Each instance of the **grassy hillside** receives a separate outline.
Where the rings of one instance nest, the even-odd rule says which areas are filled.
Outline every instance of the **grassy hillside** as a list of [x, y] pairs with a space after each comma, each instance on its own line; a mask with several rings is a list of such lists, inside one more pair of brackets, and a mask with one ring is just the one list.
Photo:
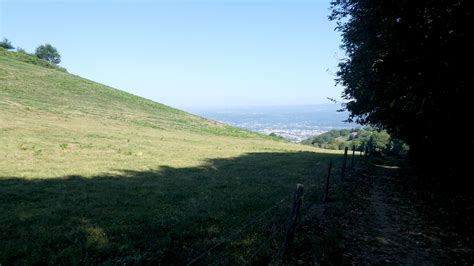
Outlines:
[[[185, 263], [282, 197], [288, 194], [296, 183], [312, 184], [312, 191], [319, 191], [318, 173], [325, 170], [318, 167], [322, 161], [339, 156], [313, 147], [293, 144], [274, 138], [230, 127], [72, 75], [60, 69], [35, 64], [34, 60], [19, 59], [16, 53], [0, 51], [0, 264], [23, 263], [138, 263], [142, 262]], [[255, 234], [235, 240], [226, 258], [234, 262], [246, 256], [258, 245], [259, 237]]]

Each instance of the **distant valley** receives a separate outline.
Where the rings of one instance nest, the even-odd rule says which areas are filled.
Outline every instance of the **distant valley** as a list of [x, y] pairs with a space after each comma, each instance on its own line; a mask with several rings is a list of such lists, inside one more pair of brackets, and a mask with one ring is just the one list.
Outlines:
[[273, 133], [290, 141], [299, 142], [309, 137], [318, 135], [333, 129], [352, 128], [357, 126], [357, 124], [344, 122], [348, 117], [347, 112], [336, 112], [340, 107], [336, 104], [321, 104], [317, 105], [287, 106], [257, 107], [223, 108], [216, 108], [212, 109], [186, 108], [190, 111], [201, 116], [228, 124], [234, 126], [265, 134], [269, 134]]

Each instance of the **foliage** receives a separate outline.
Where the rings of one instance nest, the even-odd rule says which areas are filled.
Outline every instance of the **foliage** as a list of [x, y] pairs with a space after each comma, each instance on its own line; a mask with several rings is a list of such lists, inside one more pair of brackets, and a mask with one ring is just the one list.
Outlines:
[[[402, 140], [409, 145], [413, 160], [424, 170], [433, 169], [433, 164], [444, 169], [440, 173], [438, 168], [432, 171], [442, 174], [459, 172], [459, 163], [454, 160], [441, 162], [440, 158], [453, 157], [464, 149], [469, 150], [473, 148], [473, 141], [468, 141], [468, 145], [437, 145], [447, 139], [455, 139], [458, 133], [451, 128], [470, 120], [470, 91], [473, 86], [471, 67], [473, 50], [472, 41], [472, 7], [470, 1], [464, 0], [437, 1], [433, 0], [409, 1], [336, 0], [332, 2], [332, 12], [330, 19], [337, 21], [337, 29], [342, 33], [343, 45], [348, 57], [340, 62], [337, 82], [344, 86], [343, 98], [347, 100], [345, 107], [351, 114], [351, 120], [385, 129], [393, 136]], [[448, 156], [437, 156], [435, 150]]]
[[322, 148], [331, 149], [344, 150], [345, 147], [351, 147], [355, 146], [357, 150], [362, 151], [366, 147], [376, 153], [388, 153], [394, 155], [402, 156], [406, 155], [408, 148], [402, 141], [393, 138], [385, 131], [379, 131], [370, 127], [361, 128], [350, 130], [346, 129], [336, 130], [332, 130], [315, 137], [309, 138], [301, 142], [302, 144], [311, 145]]
[[34, 55], [29, 54], [25, 51], [19, 47], [17, 51], [8, 51], [2, 48], [0, 48], [0, 56], [16, 60], [23, 62], [40, 66], [65, 72], [66, 72], [66, 69], [59, 66], [51, 63], [45, 60], [39, 58]]
[[275, 134], [277, 133], [272, 132], [268, 135], [271, 137], [276, 140], [285, 140], [282, 136]]
[[43, 44], [45, 45], [41, 45], [36, 48], [35, 55], [39, 58], [43, 59], [51, 63], [56, 65], [60, 63], [61, 61], [61, 57], [56, 48], [49, 44]]
[[14, 48], [11, 43], [7, 38], [4, 38], [3, 41], [0, 42], [0, 48], [2, 48], [8, 50], [14, 49]]

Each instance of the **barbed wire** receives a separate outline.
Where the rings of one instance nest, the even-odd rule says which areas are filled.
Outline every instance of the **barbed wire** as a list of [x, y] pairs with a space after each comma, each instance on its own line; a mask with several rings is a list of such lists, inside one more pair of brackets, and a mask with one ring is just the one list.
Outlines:
[[263, 241], [263, 242], [250, 257], [248, 263], [251, 263], [253, 260], [268, 243], [270, 241], [275, 239], [279, 231], [280, 233], [282, 229], [286, 228], [290, 220], [290, 218], [287, 218], [284, 222], [278, 225], [272, 232], [271, 236], [267, 239]]
[[[291, 198], [287, 196], [280, 200], [270, 207], [263, 211], [257, 216], [250, 220], [242, 226], [226, 237], [190, 261], [187, 265], [191, 265], [195, 263], [211, 253], [213, 251], [230, 240], [234, 238], [245, 230], [259, 221], [266, 215], [275, 209], [281, 204]], [[246, 264], [250, 264], [269, 242], [275, 239], [278, 235], [288, 224], [291, 218], [292, 217], [288, 217], [284, 222], [277, 225], [272, 231], [271, 235], [261, 243], [251, 255]], [[303, 200], [300, 215], [305, 215], [306, 213], [317, 202], [309, 203], [309, 204]], [[319, 179], [316, 183], [312, 183], [314, 185], [319, 183]], [[339, 176], [334, 173], [333, 176]], [[281, 247], [277, 249], [280, 250]], [[310, 182], [309, 186], [311, 186]]]
[[244, 230], [257, 222], [267, 214], [271, 211], [276, 208], [282, 203], [288, 200], [288, 197], [285, 197], [255, 217], [246, 223], [227, 237], [223, 239], [207, 250], [196, 257], [187, 264], [187, 265], [191, 265], [198, 261], [199, 260], [204, 257], [212, 251], [225, 243], [239, 234]]

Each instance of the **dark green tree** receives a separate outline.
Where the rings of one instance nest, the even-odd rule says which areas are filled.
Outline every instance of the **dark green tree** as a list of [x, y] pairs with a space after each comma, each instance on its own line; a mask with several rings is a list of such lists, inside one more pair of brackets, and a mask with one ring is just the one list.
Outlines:
[[390, 138], [389, 142], [387, 145], [386, 152], [389, 154], [394, 155], [400, 157], [405, 156], [408, 150], [408, 149], [404, 143], [397, 139]]
[[0, 47], [5, 49], [10, 50], [14, 48], [11, 43], [7, 38], [4, 38], [3, 41], [0, 42]]
[[472, 121], [470, 105], [473, 82], [472, 66], [474, 49], [472, 23], [472, 1], [464, 0], [378, 1], [374, 0], [338, 0], [331, 3], [332, 13], [329, 18], [337, 22], [337, 29], [342, 35], [342, 47], [348, 56], [340, 62], [336, 81], [344, 87], [343, 97], [347, 102], [343, 105], [350, 113], [350, 120], [384, 129], [392, 136], [402, 140], [409, 145], [412, 159], [423, 172], [435, 173], [442, 177], [461, 176], [464, 161], [471, 156], [461, 156], [463, 151], [471, 151], [473, 147], [473, 139], [468, 135], [468, 145], [443, 145], [446, 139], [457, 139], [455, 128]]
[[36, 48], [35, 55], [39, 58], [43, 59], [53, 64], [59, 64], [61, 61], [61, 57], [56, 48], [49, 44], [44, 44], [46, 45], [41, 45]]

